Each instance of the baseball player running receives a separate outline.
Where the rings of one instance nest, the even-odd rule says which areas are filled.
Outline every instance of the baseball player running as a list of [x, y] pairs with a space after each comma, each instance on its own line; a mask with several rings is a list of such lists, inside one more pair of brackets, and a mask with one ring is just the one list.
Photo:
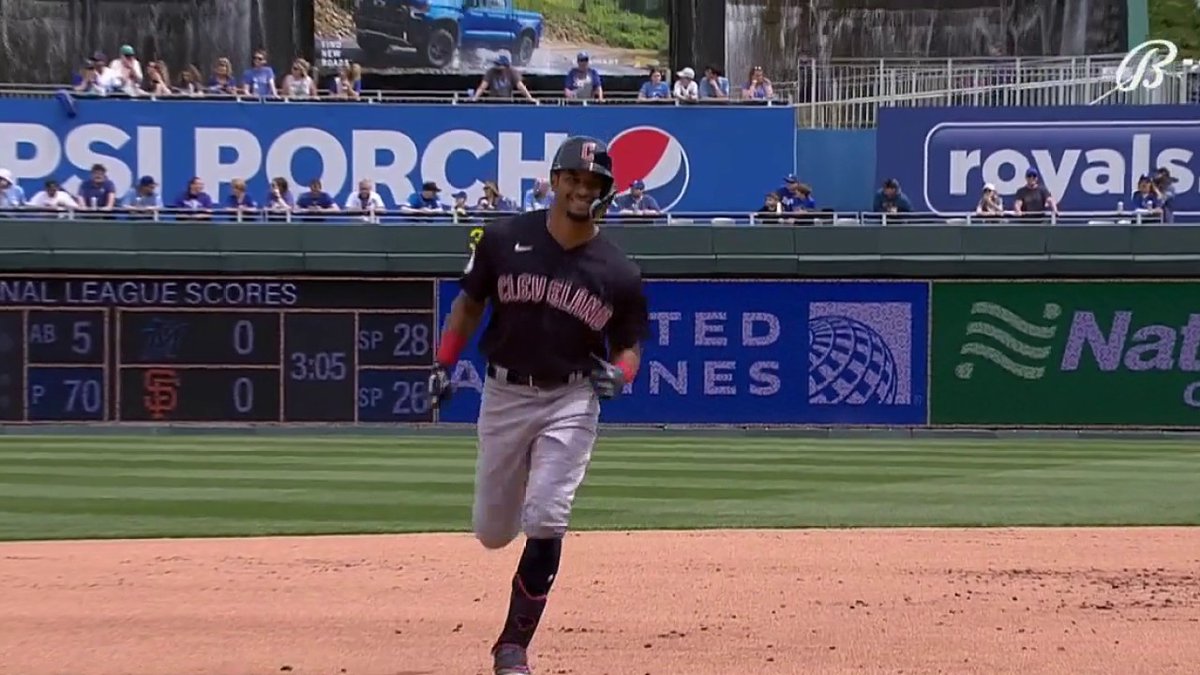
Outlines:
[[553, 159], [550, 182], [556, 198], [549, 210], [532, 211], [486, 227], [465, 268], [459, 293], [446, 321], [429, 384], [431, 402], [437, 406], [454, 394], [449, 374], [491, 303], [491, 316], [479, 346], [488, 362], [478, 422], [478, 446], [473, 513], [474, 534], [487, 549], [505, 548], [522, 530], [527, 538], [513, 581], [507, 617], [492, 650], [495, 675], [531, 674], [527, 653], [559, 568], [561, 549], [576, 492], [583, 480], [597, 436], [600, 400], [614, 397], [635, 377], [640, 364], [640, 345], [649, 324], [640, 271], [612, 242], [601, 236], [595, 220], [606, 211], [615, 194], [612, 161], [602, 140], [579, 136], [565, 140]]

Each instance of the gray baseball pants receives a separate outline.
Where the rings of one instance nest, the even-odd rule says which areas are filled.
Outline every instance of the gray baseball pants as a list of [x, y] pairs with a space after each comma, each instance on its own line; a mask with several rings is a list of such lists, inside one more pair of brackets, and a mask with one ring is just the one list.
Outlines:
[[473, 527], [477, 539], [488, 549], [503, 548], [523, 532], [528, 538], [560, 538], [566, 534], [576, 493], [585, 476], [596, 438], [600, 404], [587, 379], [547, 389], [511, 384], [501, 379], [488, 377], [484, 384], [477, 428], [479, 441], [474, 492]]

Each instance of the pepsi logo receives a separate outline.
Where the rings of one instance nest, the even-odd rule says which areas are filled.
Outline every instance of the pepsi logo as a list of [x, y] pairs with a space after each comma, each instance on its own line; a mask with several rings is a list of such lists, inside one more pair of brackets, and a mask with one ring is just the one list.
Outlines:
[[669, 210], [685, 196], [690, 180], [690, 164], [688, 155], [682, 144], [672, 135], [659, 128], [650, 126], [637, 126], [622, 131], [609, 142], [609, 153], [613, 161], [615, 187], [618, 194], [627, 192], [634, 181], [641, 180], [645, 185], [646, 193], [652, 195], [662, 210]]

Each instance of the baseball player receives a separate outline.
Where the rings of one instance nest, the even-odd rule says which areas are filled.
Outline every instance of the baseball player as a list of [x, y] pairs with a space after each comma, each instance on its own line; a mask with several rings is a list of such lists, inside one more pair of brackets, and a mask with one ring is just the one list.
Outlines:
[[432, 405], [438, 405], [454, 394], [449, 374], [482, 318], [486, 305], [491, 304], [491, 316], [479, 346], [488, 362], [478, 421], [478, 445], [473, 514], [474, 535], [488, 549], [504, 548], [523, 530], [527, 540], [512, 582], [508, 615], [492, 651], [495, 675], [531, 674], [527, 654], [559, 568], [561, 549], [576, 492], [584, 478], [596, 438], [601, 399], [613, 398], [635, 377], [640, 364], [641, 343], [649, 323], [640, 270], [611, 242], [601, 235], [596, 220], [607, 211], [615, 194], [612, 161], [602, 140], [578, 136], [567, 139], [556, 153], [550, 172], [555, 199], [549, 209], [524, 213], [486, 227], [465, 268], [459, 293], [446, 320], [429, 384]]

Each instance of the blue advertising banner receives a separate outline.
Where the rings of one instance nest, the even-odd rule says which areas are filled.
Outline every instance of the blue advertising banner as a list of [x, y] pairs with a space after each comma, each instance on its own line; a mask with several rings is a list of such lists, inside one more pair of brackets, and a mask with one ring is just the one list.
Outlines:
[[[202, 178], [214, 199], [224, 199], [232, 179], [246, 179], [251, 197], [264, 201], [271, 177], [285, 177], [299, 194], [312, 179], [321, 178], [324, 189], [342, 204], [360, 179], [372, 179], [388, 206], [404, 200], [424, 181], [438, 182], [444, 200], [461, 188], [473, 203], [482, 193], [482, 181], [496, 180], [502, 193], [517, 202], [535, 179], [547, 177], [554, 151], [569, 134], [591, 134], [609, 142], [620, 190], [640, 179], [662, 208], [678, 212], [756, 210], [764, 194], [794, 169], [795, 114], [789, 107], [557, 106], [385, 105], [350, 103], [77, 100], [77, 115], [71, 117], [58, 101], [49, 99], [5, 99], [0, 102], [0, 167], [11, 170], [29, 197], [50, 177], [74, 194], [94, 163], [104, 164], [121, 195], [143, 174], [156, 178], [168, 203], [183, 192], [193, 175]], [[713, 132], [738, 128], [738, 143], [727, 143]]]
[[914, 210], [944, 213], [975, 211], [984, 183], [993, 183], [1008, 204], [1032, 167], [1065, 211], [1113, 211], [1121, 200], [1128, 203], [1140, 176], [1166, 166], [1176, 180], [1175, 211], [1200, 211], [1196, 174], [1200, 167], [1195, 151], [1200, 144], [1200, 120], [1196, 119], [1194, 106], [1161, 105], [1027, 108], [880, 108], [877, 136], [877, 179], [896, 177], [912, 201]]
[[[606, 423], [661, 424], [923, 425], [927, 423], [928, 283], [919, 282], [662, 281], [647, 281], [651, 330], [644, 347], [643, 364], [637, 380], [626, 388], [625, 395], [603, 405], [601, 421]], [[474, 342], [452, 375], [460, 389], [440, 414], [441, 421], [467, 423], [476, 421], [485, 366]], [[442, 281], [438, 289], [442, 322], [458, 292], [458, 281]]]

